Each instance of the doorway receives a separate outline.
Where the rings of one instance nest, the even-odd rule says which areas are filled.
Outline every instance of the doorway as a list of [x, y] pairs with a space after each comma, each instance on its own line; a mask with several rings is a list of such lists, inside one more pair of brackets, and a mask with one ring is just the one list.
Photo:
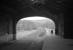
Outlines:
[[[55, 23], [52, 19], [44, 17], [36, 16], [31, 17], [23, 18], [19, 20], [18, 21], [16, 25], [16, 40], [25, 40], [25, 38], [26, 34], [30, 34], [32, 30], [33, 32], [37, 29], [36, 28], [40, 27], [47, 28], [45, 29], [48, 36], [52, 36], [50, 35], [54, 36], [55, 34]], [[24, 27], [28, 25], [28, 28]], [[28, 30], [28, 31], [27, 32], [27, 30]], [[48, 32], [49, 32], [49, 33], [48, 34]]]

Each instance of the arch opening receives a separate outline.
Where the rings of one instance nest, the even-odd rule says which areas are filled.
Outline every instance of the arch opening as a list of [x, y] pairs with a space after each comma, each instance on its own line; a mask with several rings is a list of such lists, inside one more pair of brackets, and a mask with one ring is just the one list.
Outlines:
[[[55, 22], [51, 19], [50, 18], [46, 18], [47, 17], [33, 16], [33, 17], [27, 17], [27, 18], [23, 18], [18, 21], [16, 25], [16, 38], [17, 40], [26, 40], [26, 39], [29, 39], [29, 38], [26, 38], [26, 37], [30, 37], [30, 39], [33, 39], [34, 36], [34, 39], [36, 39], [36, 34], [39, 37], [38, 35], [42, 34], [44, 32], [44, 34], [43, 34], [44, 36], [41, 36], [41, 38], [39, 38], [41, 40], [41, 39], [44, 39], [43, 37], [46, 37], [47, 34], [48, 36], [53, 36], [54, 35], [55, 36]], [[42, 28], [40, 29], [40, 28]], [[44, 35], [45, 34], [45, 35]], [[28, 36], [29, 35], [29, 36]]]

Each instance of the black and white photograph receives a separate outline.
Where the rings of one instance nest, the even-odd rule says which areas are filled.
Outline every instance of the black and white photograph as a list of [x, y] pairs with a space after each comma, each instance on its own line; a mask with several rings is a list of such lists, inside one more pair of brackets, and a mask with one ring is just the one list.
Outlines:
[[73, 1], [71, 0], [1, 0], [0, 3], [0, 50], [73, 50], [73, 40], [72, 25], [72, 19], [73, 13], [72, 9], [73, 5], [72, 6]]

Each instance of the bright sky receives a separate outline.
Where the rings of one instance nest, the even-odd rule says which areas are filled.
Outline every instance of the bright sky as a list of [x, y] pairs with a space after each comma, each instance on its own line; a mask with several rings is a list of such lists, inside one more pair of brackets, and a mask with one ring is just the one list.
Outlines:
[[29, 17], [21, 19], [22, 20], [43, 20], [48, 18], [37, 16], [33, 16], [35, 17]]

